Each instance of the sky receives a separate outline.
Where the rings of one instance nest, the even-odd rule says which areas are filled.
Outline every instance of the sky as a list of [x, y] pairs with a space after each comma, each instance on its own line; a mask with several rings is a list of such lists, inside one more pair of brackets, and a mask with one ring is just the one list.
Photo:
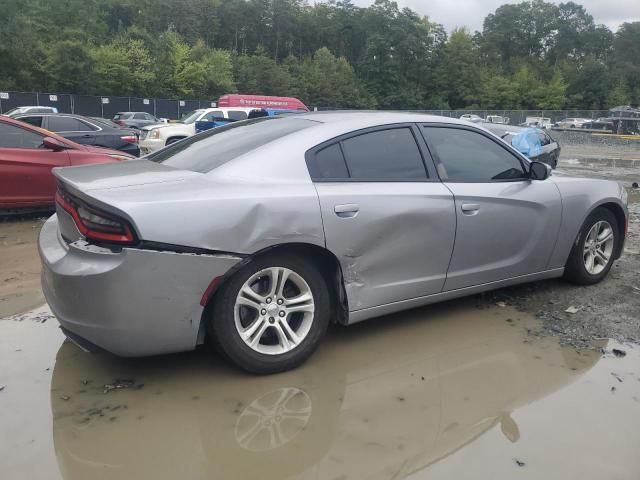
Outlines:
[[[482, 30], [482, 23], [487, 14], [492, 13], [501, 5], [507, 3], [518, 3], [523, 0], [396, 0], [400, 7], [408, 7], [420, 14], [429, 16], [430, 20], [442, 24], [449, 32], [456, 27], [467, 26], [471, 31]], [[624, 22], [640, 21], [640, 0], [573, 0], [577, 3], [582, 4], [594, 18], [595, 22], [607, 25], [611, 30], [616, 31], [620, 24]], [[371, 5], [372, 0], [353, 0], [354, 4], [361, 6]], [[563, 3], [554, 0], [553, 3]]]

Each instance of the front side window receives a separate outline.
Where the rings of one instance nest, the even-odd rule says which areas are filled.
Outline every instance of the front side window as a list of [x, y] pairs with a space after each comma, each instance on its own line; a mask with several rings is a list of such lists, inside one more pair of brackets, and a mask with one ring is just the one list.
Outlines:
[[385, 130], [379, 130], [349, 138], [341, 142], [347, 167], [352, 180], [394, 181], [419, 180], [427, 178], [425, 167], [418, 146], [410, 128], [404, 127]]
[[207, 113], [202, 117], [201, 121], [213, 121], [216, 119], [224, 118], [224, 113], [220, 110], [215, 110]]
[[75, 118], [71, 117], [65, 117], [49, 116], [48, 119], [48, 129], [54, 132], [69, 132], [90, 131], [95, 130], [87, 124]]
[[137, 120], [145, 120], [146, 118], [146, 114], [142, 113], [136, 113], [133, 118]]
[[444, 180], [455, 182], [480, 182], [509, 181], [526, 179], [527, 176], [519, 159], [514, 155], [494, 141], [475, 131], [456, 128], [436, 127], [422, 127], [430, 149], [434, 149], [440, 162], [439, 171]]
[[0, 123], [0, 148], [13, 148], [36, 149], [41, 147], [43, 138], [42, 136], [34, 132], [12, 125]]
[[[197, 135], [187, 138], [148, 155], [146, 159], [179, 169], [189, 170], [201, 173], [206, 173], [230, 161], [277, 139], [318, 124], [318, 122], [304, 119], [295, 119], [288, 117], [279, 118], [261, 118], [235, 123], [207, 130]], [[264, 158], [265, 163], [270, 159]]]

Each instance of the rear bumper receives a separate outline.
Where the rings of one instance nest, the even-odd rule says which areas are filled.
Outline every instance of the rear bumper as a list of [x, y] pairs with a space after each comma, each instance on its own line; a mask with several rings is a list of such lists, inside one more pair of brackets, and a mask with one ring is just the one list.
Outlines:
[[203, 309], [199, 302], [212, 279], [225, 274], [241, 258], [225, 255], [198, 255], [125, 248], [118, 252], [88, 244], [81, 240], [67, 244], [59, 232], [57, 215], [53, 215], [43, 226], [39, 240], [39, 251], [42, 262], [42, 287], [46, 299], [65, 332], [69, 332], [69, 337], [121, 356], [144, 356], [190, 350], [196, 347]]
[[134, 156], [137, 157], [140, 155], [140, 149], [138, 145], [138, 144], [129, 143], [122, 146], [118, 149], [120, 151]]

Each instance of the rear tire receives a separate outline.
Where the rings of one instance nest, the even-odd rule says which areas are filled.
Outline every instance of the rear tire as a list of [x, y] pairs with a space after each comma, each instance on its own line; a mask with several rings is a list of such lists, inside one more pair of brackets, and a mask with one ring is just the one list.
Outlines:
[[586, 219], [577, 237], [565, 267], [565, 279], [580, 285], [590, 285], [598, 283], [605, 278], [613, 265], [615, 254], [618, 250], [620, 240], [618, 223], [614, 214], [606, 208], [600, 207], [593, 211]]
[[208, 332], [216, 348], [235, 365], [248, 372], [262, 374], [276, 373], [294, 368], [303, 363], [316, 349], [328, 326], [330, 313], [330, 296], [325, 280], [315, 265], [300, 256], [283, 253], [278, 253], [255, 258], [226, 281], [215, 296]]

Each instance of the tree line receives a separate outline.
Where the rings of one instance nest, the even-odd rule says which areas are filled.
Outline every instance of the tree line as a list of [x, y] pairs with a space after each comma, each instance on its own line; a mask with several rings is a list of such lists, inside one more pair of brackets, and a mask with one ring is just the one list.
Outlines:
[[601, 109], [616, 105], [640, 103], [640, 22], [625, 23], [614, 33], [604, 25], [598, 25], [584, 7], [571, 1], [558, 5], [540, 0], [502, 5], [484, 19], [482, 31], [472, 32], [463, 27], [448, 34], [441, 24], [389, 0], [377, 0], [367, 8], [356, 7], [350, 0], [333, 0], [313, 4], [297, 0], [0, 0], [0, 90], [47, 91], [82, 94], [147, 96], [213, 99], [230, 92], [297, 96], [309, 105], [353, 108], [440, 109], [461, 108], [512, 109]]

